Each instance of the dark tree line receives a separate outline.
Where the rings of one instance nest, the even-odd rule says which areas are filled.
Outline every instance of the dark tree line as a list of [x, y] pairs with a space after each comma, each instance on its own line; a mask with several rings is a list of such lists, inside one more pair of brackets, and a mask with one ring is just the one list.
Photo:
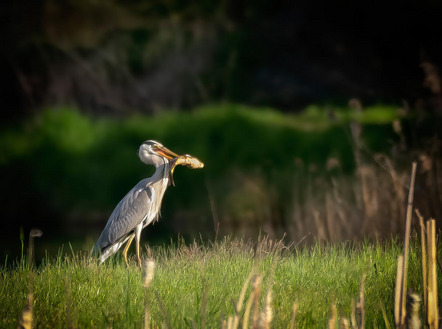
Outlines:
[[165, 109], [187, 109], [206, 102], [229, 101], [278, 107], [287, 110], [296, 110], [311, 102], [346, 102], [349, 98], [358, 97], [367, 102], [397, 102], [404, 98], [413, 102], [429, 93], [423, 86], [428, 63], [437, 71], [441, 63], [442, 51], [440, 44], [442, 4], [436, 1], [406, 2], [391, 4], [380, 1], [329, 2], [217, 1], [100, 1], [9, 0], [1, 3], [1, 48], [0, 61], [2, 89], [3, 118], [20, 118], [44, 106], [67, 104], [98, 114], [122, 115], [135, 111], [151, 113]]

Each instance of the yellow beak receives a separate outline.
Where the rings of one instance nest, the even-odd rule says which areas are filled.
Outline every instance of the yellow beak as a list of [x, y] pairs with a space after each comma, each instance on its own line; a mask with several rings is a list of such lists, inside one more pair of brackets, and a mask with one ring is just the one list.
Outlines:
[[178, 157], [178, 155], [173, 152], [165, 147], [163, 146], [157, 146], [156, 149], [157, 153], [166, 158], [170, 160], [171, 159]]

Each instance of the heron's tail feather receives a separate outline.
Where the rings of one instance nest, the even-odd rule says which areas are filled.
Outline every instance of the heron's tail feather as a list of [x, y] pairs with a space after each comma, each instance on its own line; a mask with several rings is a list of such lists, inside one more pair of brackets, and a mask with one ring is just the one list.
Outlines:
[[123, 243], [119, 242], [117, 243], [116, 243], [103, 250], [102, 251], [100, 257], [100, 264], [102, 263], [109, 257], [117, 252]]
[[92, 255], [99, 258], [99, 263], [101, 264], [108, 258], [117, 252], [120, 248], [127, 240], [127, 236], [126, 238], [104, 248], [100, 248], [98, 242], [95, 245], [92, 251]]

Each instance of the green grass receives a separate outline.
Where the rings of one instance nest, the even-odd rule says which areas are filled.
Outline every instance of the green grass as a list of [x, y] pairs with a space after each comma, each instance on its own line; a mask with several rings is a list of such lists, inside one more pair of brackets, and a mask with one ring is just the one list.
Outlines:
[[[202, 320], [207, 328], [220, 328], [222, 320], [235, 314], [233, 301], [237, 301], [244, 281], [252, 269], [263, 276], [263, 284], [261, 288], [261, 309], [265, 294], [272, 281], [273, 297], [272, 304], [274, 316], [272, 326], [276, 328], [288, 328], [293, 304], [297, 299], [299, 307], [296, 319], [297, 328], [325, 328], [329, 317], [331, 303], [337, 304], [338, 316], [350, 317], [351, 301], [357, 300], [362, 274], [367, 273], [365, 285], [366, 327], [386, 327], [380, 307], [385, 306], [389, 322], [393, 326], [393, 311], [394, 287], [397, 257], [403, 248], [395, 241], [383, 245], [364, 243], [359, 245], [347, 244], [324, 246], [319, 244], [300, 250], [293, 248], [286, 249], [264, 240], [258, 245], [238, 240], [226, 239], [218, 242], [202, 245], [197, 244], [155, 247], [151, 251], [156, 263], [155, 276], [149, 288], [148, 298], [154, 327], [161, 327], [162, 322], [173, 328], [185, 328], [200, 327]], [[137, 269], [134, 260], [128, 270], [118, 256], [99, 267], [81, 253], [74, 255], [45, 259], [35, 272], [34, 285], [34, 312], [35, 326], [39, 328], [89, 327], [100, 328], [143, 328], [145, 291], [142, 285], [142, 272]], [[26, 302], [30, 270], [26, 258], [13, 265], [3, 266], [0, 271], [0, 328], [15, 328], [20, 314]], [[410, 253], [408, 287], [419, 293], [422, 292], [418, 241], [414, 240]], [[251, 292], [249, 287], [246, 294], [246, 301]]]

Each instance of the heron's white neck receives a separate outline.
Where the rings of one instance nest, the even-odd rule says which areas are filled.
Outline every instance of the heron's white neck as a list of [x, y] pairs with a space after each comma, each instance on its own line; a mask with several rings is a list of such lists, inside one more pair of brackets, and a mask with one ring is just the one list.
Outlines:
[[162, 165], [156, 166], [156, 171], [151, 177], [151, 187], [155, 192], [155, 196], [153, 200], [153, 204], [152, 209], [155, 209], [154, 213], [157, 220], [160, 215], [161, 205], [162, 199], [169, 184], [170, 167], [169, 163], [166, 159]]
[[169, 180], [170, 168], [170, 164], [168, 160], [164, 159], [163, 158], [163, 162], [159, 164], [155, 164], [155, 168], [156, 168], [155, 172], [151, 177], [151, 178], [153, 182], [157, 182], [164, 179], [167, 181]]

